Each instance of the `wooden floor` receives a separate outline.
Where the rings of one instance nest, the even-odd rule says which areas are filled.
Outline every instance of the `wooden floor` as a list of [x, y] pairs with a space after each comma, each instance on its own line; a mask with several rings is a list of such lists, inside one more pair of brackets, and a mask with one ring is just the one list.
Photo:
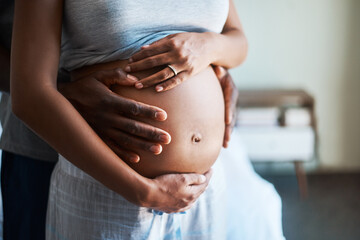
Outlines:
[[356, 174], [330, 174], [312, 175], [308, 176], [309, 197], [305, 200], [301, 200], [299, 194], [295, 175], [278, 176], [270, 175], [261, 175], [266, 179], [274, 184], [282, 199], [283, 205], [283, 228], [285, 237], [289, 240], [360, 240], [360, 173]]

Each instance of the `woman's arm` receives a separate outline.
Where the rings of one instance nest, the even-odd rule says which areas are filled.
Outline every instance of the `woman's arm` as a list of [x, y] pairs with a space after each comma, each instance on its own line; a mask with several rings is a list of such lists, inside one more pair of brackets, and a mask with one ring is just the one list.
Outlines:
[[[49, 0], [17, 0], [15, 4], [15, 11], [11, 59], [11, 87], [12, 105], [14, 113], [61, 154], [75, 165], [91, 175], [106, 186], [122, 195], [126, 199], [136, 204], [169, 212], [180, 211], [189, 208], [198, 196], [204, 191], [209, 179], [201, 175], [193, 174], [182, 176], [175, 174], [153, 180], [142, 177], [122, 161], [96, 134], [87, 123], [68, 101], [57, 91], [56, 80], [59, 61], [63, 1]], [[180, 177], [183, 181], [167, 184], [168, 179]], [[182, 187], [178, 188], [179, 183]]]
[[147, 46], [143, 46], [141, 50], [130, 58], [129, 63], [125, 70], [129, 72], [134, 72], [149, 69], [157, 66], [170, 65], [179, 73], [175, 76], [172, 70], [167, 67], [160, 71], [152, 75], [141, 80], [134, 85], [138, 88], [149, 87], [155, 85], [157, 91], [165, 91], [170, 89], [203, 70], [211, 64], [227, 68], [231, 68], [237, 66], [245, 60], [247, 53], [247, 41], [243, 31], [241, 23], [232, 0], [230, 1], [228, 17], [222, 32], [220, 34], [212, 32], [197, 33], [191, 32], [181, 33], [170, 35]]

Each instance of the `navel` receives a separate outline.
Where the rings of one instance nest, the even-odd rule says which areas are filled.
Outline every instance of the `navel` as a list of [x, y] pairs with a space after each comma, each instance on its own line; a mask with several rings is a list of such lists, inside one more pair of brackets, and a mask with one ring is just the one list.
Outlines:
[[196, 143], [195, 144], [200, 142], [202, 139], [202, 137], [200, 133], [195, 133], [193, 134], [191, 139], [192, 143]]

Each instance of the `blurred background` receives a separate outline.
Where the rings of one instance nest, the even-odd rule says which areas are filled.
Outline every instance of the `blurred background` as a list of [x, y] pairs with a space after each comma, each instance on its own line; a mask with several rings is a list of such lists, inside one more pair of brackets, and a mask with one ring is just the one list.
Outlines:
[[[282, 199], [283, 205], [283, 228], [285, 237], [290, 240], [297, 239], [360, 239], [360, 231], [358, 225], [360, 221], [360, 43], [360, 0], [318, 0], [314, 1], [278, 0], [267, 1], [261, 0], [234, 0], [249, 43], [249, 51], [247, 59], [243, 65], [230, 71], [241, 93], [239, 105], [238, 123], [255, 170], [263, 177], [274, 184]], [[294, 146], [298, 149], [304, 149], [295, 157], [290, 153], [273, 150], [281, 147], [289, 149]], [[310, 98], [313, 105], [302, 102], [299, 92], [294, 90], [300, 90]], [[300, 163], [298, 170], [304, 177], [296, 178], [295, 163]], [[263, 149], [263, 155], [251, 153], [258, 150]], [[306, 190], [300, 191], [302, 186]], [[310, 133], [305, 132], [310, 129]]]

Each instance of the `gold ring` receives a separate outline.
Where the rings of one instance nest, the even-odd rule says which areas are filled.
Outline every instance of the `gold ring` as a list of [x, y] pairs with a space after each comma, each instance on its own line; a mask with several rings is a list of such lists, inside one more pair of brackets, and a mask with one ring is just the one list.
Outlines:
[[174, 74], [175, 77], [177, 74], [177, 72], [173, 66], [169, 65], [166, 66], [169, 67], [172, 71]]

